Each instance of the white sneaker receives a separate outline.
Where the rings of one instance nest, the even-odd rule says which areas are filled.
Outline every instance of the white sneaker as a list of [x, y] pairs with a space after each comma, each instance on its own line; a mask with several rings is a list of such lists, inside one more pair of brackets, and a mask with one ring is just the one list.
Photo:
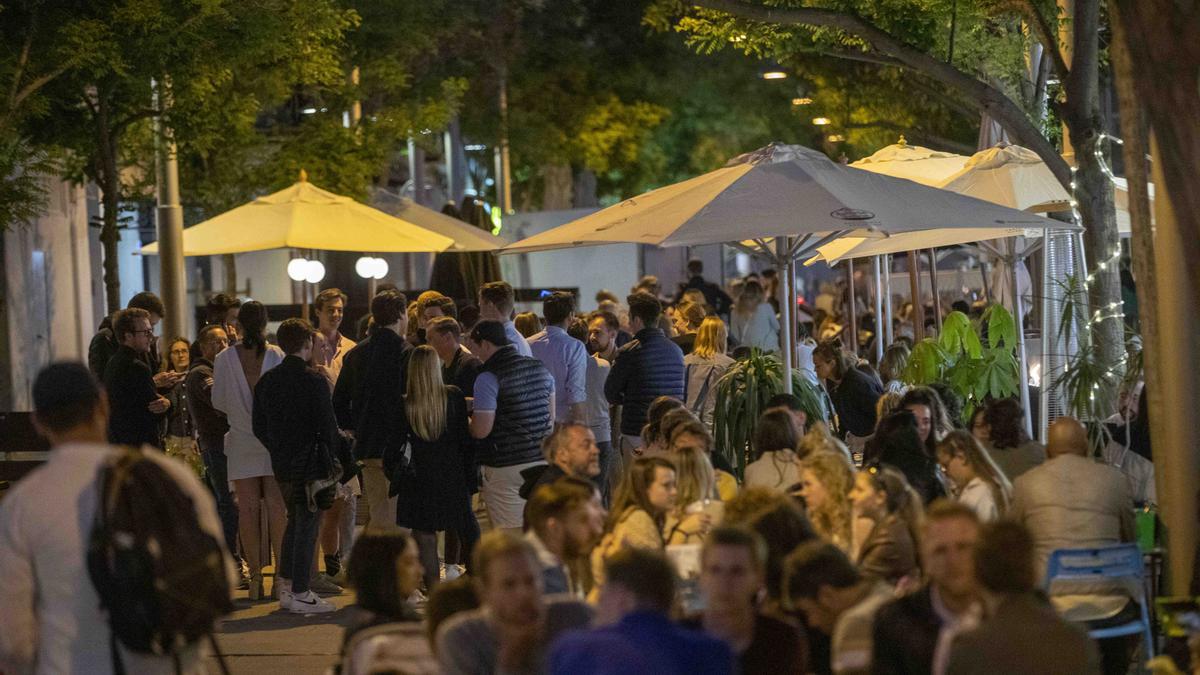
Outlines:
[[316, 614], [334, 612], [337, 608], [331, 603], [321, 598], [310, 590], [301, 595], [292, 595], [289, 605], [288, 610], [293, 613], [302, 614]]
[[291, 591], [290, 582], [285, 580], [280, 582], [276, 587], [276, 595], [279, 600], [281, 609], [286, 610], [290, 610], [295, 596]]

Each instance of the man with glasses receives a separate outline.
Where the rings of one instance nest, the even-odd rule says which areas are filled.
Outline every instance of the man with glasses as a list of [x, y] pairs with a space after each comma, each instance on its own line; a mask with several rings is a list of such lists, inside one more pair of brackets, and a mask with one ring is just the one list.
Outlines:
[[145, 445], [161, 447], [160, 422], [169, 408], [169, 400], [156, 390], [153, 374], [145, 359], [155, 341], [149, 312], [139, 308], [130, 308], [118, 313], [113, 323], [113, 330], [120, 346], [106, 365], [103, 382], [111, 404], [111, 416], [109, 422], [109, 439], [112, 443], [136, 446]]

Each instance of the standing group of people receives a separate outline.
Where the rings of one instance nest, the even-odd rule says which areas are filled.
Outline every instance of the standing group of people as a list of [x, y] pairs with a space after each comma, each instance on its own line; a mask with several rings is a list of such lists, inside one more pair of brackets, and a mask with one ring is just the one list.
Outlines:
[[[1130, 540], [1132, 507], [1124, 477], [1089, 458], [1086, 432], [1070, 417], [1054, 423], [1044, 449], [1016, 431], [1021, 409], [1010, 401], [995, 401], [960, 430], [953, 402], [936, 388], [891, 386], [833, 343], [818, 345], [812, 361], [832, 408], [826, 420], [791, 395], [776, 395], [756, 422], [749, 448], [717, 448], [712, 432], [717, 383], [729, 366], [729, 324], [740, 344], [777, 348], [779, 327], [770, 306], [748, 280], [736, 302], [704, 280], [698, 263], [676, 302], [667, 307], [649, 286], [584, 316], [570, 293], [549, 293], [526, 337], [515, 322], [513, 289], [502, 281], [483, 285], [470, 311], [434, 291], [410, 301], [394, 287], [376, 293], [358, 343], [340, 333], [347, 297], [335, 288], [321, 291], [314, 304], [318, 325], [287, 317], [268, 342], [265, 306], [218, 296], [189, 351], [159, 362], [152, 330], [163, 310], [153, 295], [140, 294], [97, 335], [87, 370], [64, 363], [46, 368], [35, 387], [35, 419], [55, 448], [51, 461], [17, 486], [0, 507], [0, 595], [13, 599], [13, 629], [0, 631], [0, 667], [98, 662], [108, 639], [84, 575], [81, 524], [90, 522], [96, 494], [89, 482], [112, 444], [163, 447], [171, 437], [193, 439], [206, 467], [207, 491], [178, 463], [161, 459], [194, 495], [200, 525], [223, 542], [251, 600], [274, 596], [283, 610], [307, 615], [335, 610], [322, 596], [353, 585], [361, 611], [347, 631], [344, 663], [356, 668], [380, 653], [412, 672], [697, 673], [865, 673], [1100, 672], [1100, 652], [1081, 629], [1063, 620], [1037, 591], [1051, 550]], [[367, 527], [355, 536], [357, 495], [365, 496]], [[47, 489], [58, 495], [51, 510], [33, 504]], [[741, 451], [749, 462], [740, 478], [729, 460]], [[186, 426], [169, 424], [186, 404]], [[271, 588], [261, 571], [274, 558]], [[423, 617], [412, 600], [426, 594]], [[71, 594], [92, 604], [79, 610]]]

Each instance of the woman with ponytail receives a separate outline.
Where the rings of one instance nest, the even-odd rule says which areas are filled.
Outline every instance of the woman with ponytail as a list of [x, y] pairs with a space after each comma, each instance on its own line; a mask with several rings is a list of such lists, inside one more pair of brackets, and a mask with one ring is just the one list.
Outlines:
[[975, 437], [967, 430], [956, 430], [947, 435], [937, 446], [937, 459], [947, 477], [952, 481], [956, 500], [971, 508], [978, 516], [981, 522], [992, 522], [1003, 517], [1011, 504], [1012, 486], [1004, 473], [983, 448]]
[[874, 524], [864, 539], [857, 547], [856, 564], [863, 573], [894, 585], [904, 578], [918, 572], [917, 544], [923, 511], [921, 498], [909, 484], [902, 473], [885, 465], [873, 465], [857, 474], [850, 498], [856, 517], [869, 520]]

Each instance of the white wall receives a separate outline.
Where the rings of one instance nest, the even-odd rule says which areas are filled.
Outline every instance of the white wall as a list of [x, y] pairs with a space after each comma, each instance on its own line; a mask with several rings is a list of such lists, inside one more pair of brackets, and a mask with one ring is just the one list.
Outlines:
[[[639, 250], [637, 244], [620, 244], [500, 256], [503, 278], [514, 286], [523, 288], [562, 287], [578, 288], [580, 309], [588, 312], [596, 307], [594, 296], [600, 289], [610, 289], [623, 298], [640, 276]], [[503, 236], [510, 241], [517, 241], [592, 213], [597, 209], [578, 209], [574, 210], [515, 214], [504, 219]], [[526, 306], [518, 308], [540, 311], [540, 307]]]

